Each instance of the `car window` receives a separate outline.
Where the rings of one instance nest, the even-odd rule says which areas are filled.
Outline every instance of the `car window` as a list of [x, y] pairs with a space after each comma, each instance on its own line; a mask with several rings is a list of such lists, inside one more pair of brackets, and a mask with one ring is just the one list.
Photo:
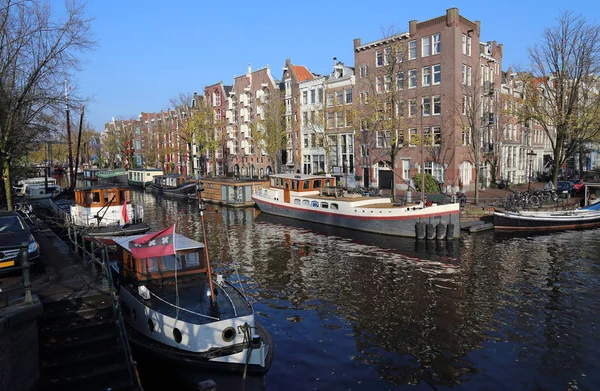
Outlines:
[[0, 219], [0, 233], [11, 232], [17, 232], [25, 230], [25, 227], [21, 219], [16, 216], [2, 216]]

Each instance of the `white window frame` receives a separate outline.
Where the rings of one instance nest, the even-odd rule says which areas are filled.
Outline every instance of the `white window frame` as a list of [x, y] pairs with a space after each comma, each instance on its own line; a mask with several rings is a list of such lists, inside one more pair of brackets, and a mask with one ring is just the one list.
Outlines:
[[421, 52], [421, 57], [427, 57], [431, 55], [431, 37], [427, 36], [421, 38], [422, 49]]
[[417, 41], [415, 40], [413, 40], [408, 42], [408, 60], [413, 60], [417, 58]]
[[422, 115], [425, 116], [430, 116], [432, 107], [431, 106], [431, 97], [427, 96], [422, 98]]
[[432, 77], [431, 67], [427, 66], [422, 68], [422, 86], [429, 86], [431, 85]]
[[410, 178], [410, 159], [402, 159], [402, 179], [407, 180], [411, 179]]
[[383, 57], [383, 63], [385, 66], [390, 65], [390, 61], [392, 54], [392, 48], [388, 46], [389, 47], [384, 48]]
[[403, 90], [404, 88], [405, 80], [404, 73], [405, 72], [401, 71], [397, 73], [397, 80], [396, 85], [398, 90]]
[[386, 92], [390, 92], [392, 83], [392, 76], [390, 75], [385, 75], [384, 78], [384, 91]]
[[376, 93], [379, 94], [383, 92], [383, 76], [377, 76], [376, 79], [376, 86], [375, 84], [376, 89]]
[[471, 37], [467, 35], [466, 52], [467, 56], [471, 57], [471, 53], [472, 39]]
[[[432, 79], [431, 77], [432, 85], [439, 85], [441, 82], [441, 64], [435, 64], [431, 67], [432, 69], [431, 73], [432, 75]], [[436, 76], [437, 74], [438, 79], [437, 83], [436, 81]], [[436, 70], [437, 68], [437, 72]]]
[[408, 104], [408, 108], [409, 112], [408, 114], [410, 118], [415, 117], [418, 111], [416, 99], [412, 98], [414, 99], [409, 99]]
[[[432, 98], [432, 115], [441, 115], [441, 96], [439, 95], [434, 95]], [[437, 110], [436, 111], [436, 106], [439, 109]]]
[[376, 54], [376, 62], [375, 60], [376, 67], [380, 67], [384, 65], [383, 56], [383, 50], [377, 50], [375, 56]]
[[441, 144], [441, 127], [439, 126], [435, 126], [431, 128], [432, 130], [432, 134], [431, 132], [432, 138], [432, 145], [435, 146], [440, 146]]
[[432, 55], [436, 55], [441, 53], [441, 33], [437, 33], [432, 35], [431, 42], [431, 51]]
[[413, 70], [409, 70], [408, 84], [408, 88], [411, 89], [413, 89], [417, 87], [417, 70], [415, 69], [411, 69]]
[[376, 134], [376, 147], [379, 148], [383, 148], [384, 146], [385, 140], [383, 132], [377, 131]]
[[418, 136], [416, 128], [409, 128], [408, 131], [408, 136], [409, 138], [408, 143], [409, 147], [416, 147], [416, 144], [412, 144], [412, 141], [417, 139]]

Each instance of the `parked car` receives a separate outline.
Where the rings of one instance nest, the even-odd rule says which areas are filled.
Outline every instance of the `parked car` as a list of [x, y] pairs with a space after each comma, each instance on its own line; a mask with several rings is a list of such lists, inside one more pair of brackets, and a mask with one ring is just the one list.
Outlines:
[[22, 245], [25, 244], [28, 246], [28, 258], [31, 262], [39, 257], [39, 245], [31, 232], [29, 227], [20, 215], [16, 212], [0, 211], [0, 269], [21, 266], [21, 259], [19, 253]]

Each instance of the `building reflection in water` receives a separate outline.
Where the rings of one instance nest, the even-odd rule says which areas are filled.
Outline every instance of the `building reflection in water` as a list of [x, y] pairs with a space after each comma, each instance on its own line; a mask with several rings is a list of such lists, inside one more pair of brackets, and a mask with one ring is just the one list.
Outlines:
[[[273, 389], [382, 389], [409, 384], [426, 384], [431, 387], [468, 385], [472, 389], [484, 389], [492, 383], [504, 389], [535, 385], [551, 389], [556, 378], [573, 379], [572, 372], [591, 373], [579, 360], [572, 364], [578, 369], [565, 371], [564, 363], [585, 353], [600, 358], [590, 350], [600, 344], [588, 335], [595, 322], [590, 312], [577, 312], [575, 308], [599, 308], [597, 295], [600, 291], [598, 257], [600, 246], [590, 232], [581, 239], [572, 232], [545, 237], [500, 239], [490, 232], [464, 237], [455, 241], [419, 241], [347, 230], [261, 214], [255, 209], [233, 209], [210, 206], [206, 214], [209, 248], [215, 269], [231, 280], [240, 280], [247, 295], [252, 297], [259, 321], [272, 333], [276, 346], [276, 358], [265, 383]], [[141, 193], [147, 214], [151, 210], [153, 228], [160, 229], [176, 220], [186, 235], [202, 240], [197, 203], [167, 200]]]

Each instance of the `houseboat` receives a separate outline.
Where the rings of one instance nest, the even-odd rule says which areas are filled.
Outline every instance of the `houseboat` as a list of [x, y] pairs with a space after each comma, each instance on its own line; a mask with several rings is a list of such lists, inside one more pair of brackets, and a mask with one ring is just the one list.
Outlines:
[[58, 188], [62, 190], [58, 184], [56, 179], [52, 177], [35, 177], [33, 178], [29, 178], [18, 181], [16, 186], [13, 187], [14, 191], [17, 196], [23, 196], [26, 194], [26, 190], [28, 186], [44, 186], [48, 185], [49, 187]]
[[127, 171], [121, 169], [119, 170], [101, 170], [96, 173], [97, 178], [100, 185], [127, 185]]
[[29, 201], [36, 201], [48, 199], [53, 198], [61, 194], [61, 190], [60, 186], [56, 185], [27, 185], [25, 188], [25, 192], [23, 195], [24, 198]]
[[70, 213], [63, 217], [75, 226], [85, 228], [87, 233], [93, 236], [112, 236], [133, 235], [147, 232], [150, 228], [143, 220], [144, 215], [143, 206], [132, 203], [130, 187], [125, 186], [89, 186], [75, 189], [75, 197], [74, 202], [70, 207]]
[[127, 181], [130, 186], [141, 187], [145, 188], [151, 186], [153, 182], [155, 176], [163, 175], [163, 170], [159, 169], [132, 169], [127, 172]]
[[190, 194], [194, 194], [197, 188], [197, 182], [184, 176], [176, 174], [171, 174], [169, 175], [157, 175], [153, 177], [152, 190], [158, 194], [179, 197], [183, 197], [187, 198]]
[[257, 189], [253, 195], [253, 199], [262, 212], [287, 217], [346, 228], [387, 235], [414, 237], [421, 239], [451, 239], [458, 238], [460, 231], [460, 207], [459, 203], [438, 204], [425, 202], [399, 204], [391, 202], [391, 198], [350, 194], [335, 186], [335, 178], [328, 176], [293, 174], [278, 174], [270, 176], [269, 186]]
[[95, 182], [98, 180], [97, 172], [103, 171], [97, 168], [84, 168], [82, 172], [81, 177], [84, 181], [88, 181]]
[[[174, 226], [162, 231], [142, 236], [111, 238], [117, 247], [117, 259], [111, 265], [125, 320], [129, 327], [129, 339], [133, 348], [145, 357], [154, 357], [156, 362], [164, 361], [172, 365], [197, 367], [204, 370], [234, 372], [263, 375], [268, 371], [272, 362], [274, 352], [271, 337], [255, 318], [255, 311], [243, 291], [224, 279], [222, 275], [213, 276], [208, 254], [204, 244], [174, 232]], [[172, 246], [165, 252], [166, 246]]]
[[256, 205], [252, 198], [252, 194], [260, 187], [268, 185], [268, 181], [258, 180], [238, 180], [234, 178], [228, 178], [212, 177], [210, 178], [204, 178], [200, 179], [200, 188], [203, 189], [202, 195], [202, 199], [207, 202], [234, 207], [246, 207]]

